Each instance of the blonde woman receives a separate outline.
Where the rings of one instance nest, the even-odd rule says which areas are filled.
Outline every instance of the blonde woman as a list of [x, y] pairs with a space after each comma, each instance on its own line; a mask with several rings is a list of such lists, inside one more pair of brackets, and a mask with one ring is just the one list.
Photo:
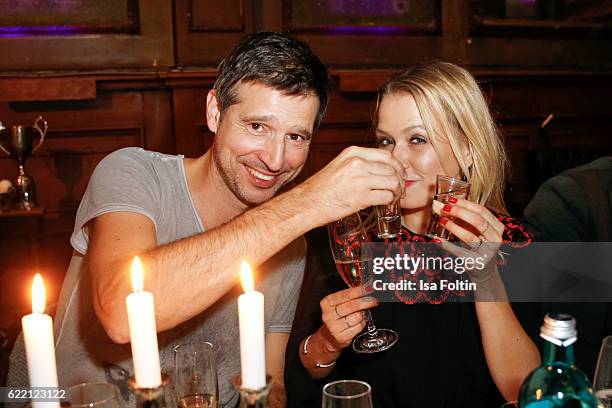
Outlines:
[[[317, 406], [317, 384], [339, 378], [357, 378], [371, 383], [376, 407], [488, 407], [517, 397], [520, 385], [528, 373], [539, 364], [539, 354], [536, 347], [520, 325], [509, 303], [498, 296], [495, 302], [482, 300], [477, 294], [474, 302], [453, 302], [453, 292], [434, 298], [424, 296], [415, 304], [383, 303], [363, 294], [362, 288], [344, 289], [325, 247], [326, 239], [324, 235], [309, 243], [310, 258], [296, 317], [293, 334], [289, 346], [295, 353], [287, 357], [286, 382], [289, 406]], [[433, 210], [440, 215], [445, 228], [460, 241], [471, 244], [471, 255], [486, 255], [492, 260], [502, 242], [531, 241], [525, 228], [507, 214], [503, 199], [507, 163], [502, 143], [481, 91], [472, 76], [465, 70], [451, 63], [435, 62], [413, 67], [389, 80], [379, 91], [374, 127], [378, 148], [388, 150], [403, 165], [406, 191], [400, 202], [402, 210], [402, 229], [396, 241], [431, 241], [424, 235]], [[349, 346], [352, 340], [365, 326], [362, 310], [370, 308], [379, 327], [393, 328], [399, 335], [400, 341], [387, 351], [371, 355], [356, 355]], [[440, 174], [466, 179], [471, 185], [469, 198], [454, 200], [446, 205], [433, 201], [436, 177]], [[490, 262], [484, 272], [472, 273], [471, 278], [487, 293], [504, 293], [495, 262]], [[457, 250], [453, 243], [434, 239], [450, 252]]]

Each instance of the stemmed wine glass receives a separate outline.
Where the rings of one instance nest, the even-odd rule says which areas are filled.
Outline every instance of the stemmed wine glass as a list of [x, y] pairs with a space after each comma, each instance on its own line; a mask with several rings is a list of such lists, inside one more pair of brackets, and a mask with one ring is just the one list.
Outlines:
[[[372, 268], [372, 254], [367, 245], [368, 239], [358, 212], [328, 224], [328, 231], [331, 250], [339, 273], [347, 285], [351, 287], [360, 285], [363, 280], [364, 273]], [[366, 310], [364, 314], [367, 325], [367, 331], [356, 337], [353, 341], [353, 349], [360, 353], [374, 353], [383, 351], [394, 345], [398, 339], [397, 333], [389, 329], [377, 329], [373, 321], [370, 311]]]
[[68, 406], [76, 408], [124, 408], [125, 404], [119, 389], [116, 385], [107, 383], [83, 383], [71, 387], [66, 391], [70, 402]]
[[323, 389], [323, 397], [322, 408], [373, 408], [370, 385], [365, 382], [354, 380], [340, 380], [325, 385]]
[[612, 336], [608, 336], [603, 341], [600, 352], [595, 373], [595, 377], [593, 387], [601, 407], [606, 408], [612, 408]]
[[175, 371], [174, 386], [177, 400], [179, 408], [217, 408], [219, 404], [218, 378], [216, 366], [214, 346], [208, 342], [201, 342], [199, 343], [190, 343], [175, 346], [174, 350], [175, 364]]

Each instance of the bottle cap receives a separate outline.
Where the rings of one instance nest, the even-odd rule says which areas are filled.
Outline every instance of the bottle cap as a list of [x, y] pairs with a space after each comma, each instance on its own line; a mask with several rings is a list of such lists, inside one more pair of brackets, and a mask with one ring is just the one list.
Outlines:
[[574, 318], [569, 314], [557, 313], [547, 313], [544, 319], [544, 323], [540, 329], [540, 336], [546, 339], [555, 339], [566, 344], [566, 340], [574, 339], [577, 337], [576, 322]]

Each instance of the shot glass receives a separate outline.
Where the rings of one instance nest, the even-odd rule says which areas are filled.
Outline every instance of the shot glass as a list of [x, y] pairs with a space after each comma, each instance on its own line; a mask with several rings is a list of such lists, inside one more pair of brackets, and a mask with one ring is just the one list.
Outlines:
[[382, 205], [374, 206], [375, 213], [377, 220], [377, 234], [379, 238], [395, 238], [399, 233], [401, 226], [401, 216], [399, 199], [388, 205]]
[[[453, 177], [442, 175], [437, 175], [436, 180], [436, 193], [433, 198], [443, 204], [448, 204], [449, 197], [465, 198], [469, 195], [470, 183]], [[447, 239], [449, 240], [450, 234], [439, 221], [440, 216], [434, 212], [432, 212], [432, 216], [426, 234], [430, 237], [437, 237]]]

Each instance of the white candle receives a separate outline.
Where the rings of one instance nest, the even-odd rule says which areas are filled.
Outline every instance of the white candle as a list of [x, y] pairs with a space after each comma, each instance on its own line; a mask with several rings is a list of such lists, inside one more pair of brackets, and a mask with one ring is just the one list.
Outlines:
[[133, 292], [126, 297], [126, 301], [135, 381], [139, 388], [155, 388], [161, 385], [161, 375], [155, 318], [153, 293], [143, 291], [143, 275], [142, 266], [139, 257], [135, 257], [132, 263], [131, 273]]
[[264, 314], [264, 297], [262, 293], [254, 290], [253, 276], [249, 266], [244, 260], [242, 263], [242, 283], [245, 293], [239, 296], [238, 301], [239, 314], [241, 373], [242, 387], [248, 389], [257, 390], [263, 388], [266, 384], [265, 351]]
[[[22, 317], [22, 324], [26, 355], [28, 366], [28, 371], [30, 387], [58, 387], [58, 383], [54, 345], [53, 326], [51, 317], [44, 313], [46, 301], [45, 296], [45, 290], [42, 278], [40, 274], [36, 274], [33, 281], [32, 288], [32, 314]], [[60, 407], [59, 402], [46, 402], [32, 401], [32, 407], [36, 408], [43, 407]]]

